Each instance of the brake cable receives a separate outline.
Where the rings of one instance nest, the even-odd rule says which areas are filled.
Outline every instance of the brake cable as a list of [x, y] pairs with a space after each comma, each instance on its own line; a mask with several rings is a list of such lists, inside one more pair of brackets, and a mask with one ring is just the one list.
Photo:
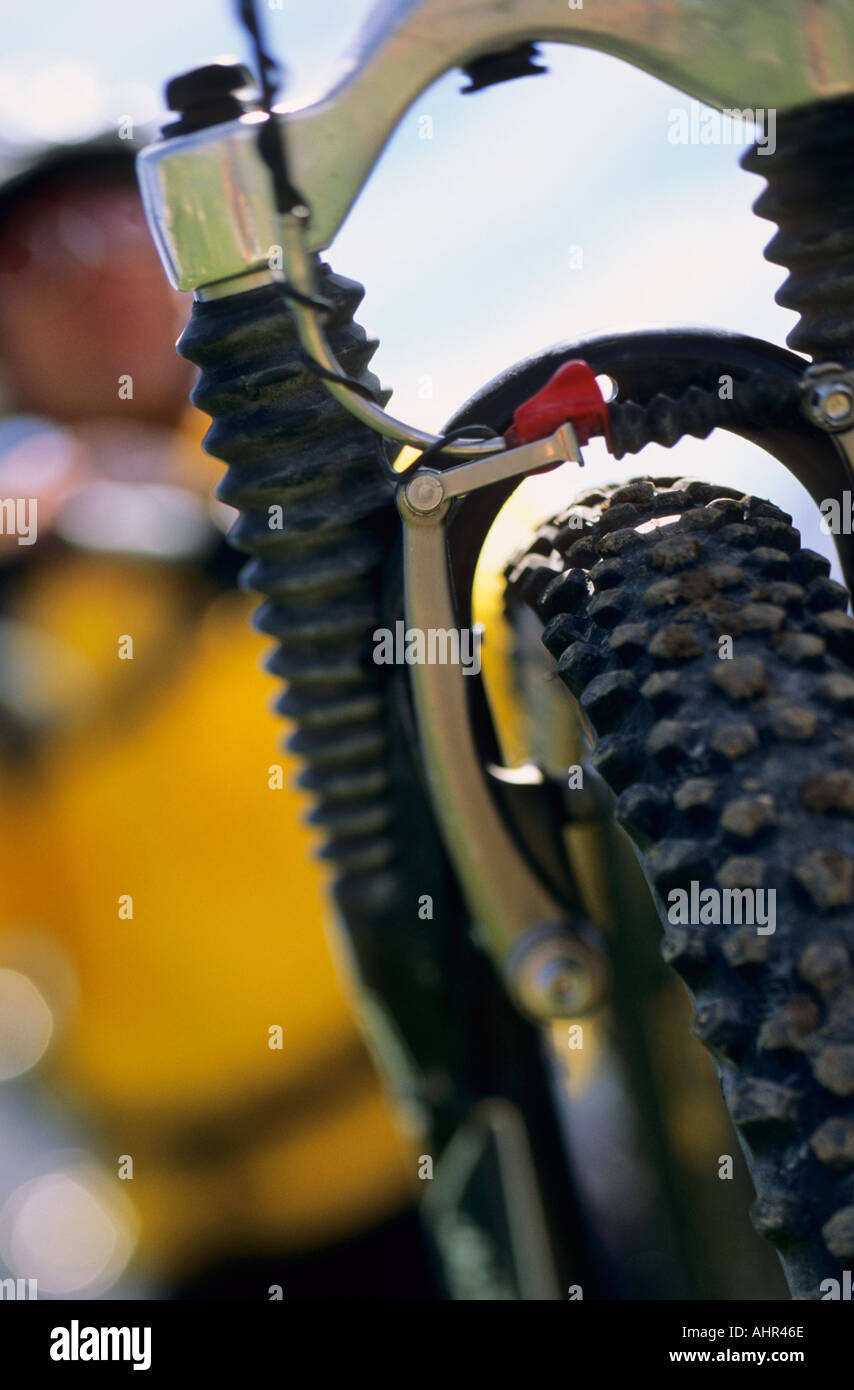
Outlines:
[[289, 172], [284, 130], [273, 114], [273, 104], [282, 79], [282, 68], [266, 49], [255, 0], [237, 0], [238, 17], [248, 34], [254, 52], [261, 96], [260, 108], [268, 118], [258, 125], [258, 146], [261, 159], [270, 171], [277, 219], [280, 225], [284, 278], [273, 276], [294, 318], [306, 365], [325, 382], [331, 394], [351, 413], [383, 438], [417, 449], [422, 456], [404, 471], [392, 468], [383, 448], [379, 452], [384, 473], [395, 483], [422, 464], [425, 454], [459, 459], [490, 456], [508, 448], [503, 438], [485, 426], [471, 426], [437, 436], [408, 425], [385, 412], [374, 391], [342, 370], [326, 338], [321, 319], [332, 306], [316, 292], [313, 260], [306, 249], [304, 232], [311, 210], [293, 183]]

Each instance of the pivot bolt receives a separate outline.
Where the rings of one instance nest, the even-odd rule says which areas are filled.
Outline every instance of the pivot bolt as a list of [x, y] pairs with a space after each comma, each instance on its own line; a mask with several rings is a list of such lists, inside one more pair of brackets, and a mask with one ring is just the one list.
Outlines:
[[850, 428], [854, 422], [854, 378], [837, 364], [822, 364], [818, 367], [809, 369], [805, 374], [802, 390], [804, 411], [810, 420], [820, 428], [830, 432], [837, 432]]
[[604, 957], [570, 936], [561, 924], [547, 924], [531, 930], [516, 943], [505, 966], [505, 974], [512, 996], [530, 1017], [542, 1021], [576, 1017], [593, 1011], [603, 1000], [607, 982], [607, 967]]
[[445, 496], [444, 488], [441, 476], [437, 472], [426, 470], [417, 474], [406, 484], [404, 493], [406, 501], [411, 510], [420, 514], [429, 514], [435, 511], [441, 506]]

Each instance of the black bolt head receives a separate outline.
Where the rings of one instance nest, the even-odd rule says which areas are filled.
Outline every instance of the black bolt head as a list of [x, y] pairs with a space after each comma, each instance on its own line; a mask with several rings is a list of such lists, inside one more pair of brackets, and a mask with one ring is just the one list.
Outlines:
[[163, 136], [179, 135], [236, 119], [255, 104], [240, 97], [236, 94], [257, 85], [248, 66], [235, 60], [224, 60], [206, 65], [175, 77], [167, 84], [165, 96], [169, 107], [180, 114], [180, 119], [163, 128]]

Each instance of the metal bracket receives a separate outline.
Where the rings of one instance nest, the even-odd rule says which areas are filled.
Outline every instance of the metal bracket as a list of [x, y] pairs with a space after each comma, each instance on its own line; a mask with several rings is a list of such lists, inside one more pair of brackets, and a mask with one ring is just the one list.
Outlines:
[[[760, 112], [780, 112], [829, 95], [840, 96], [854, 90], [854, 12], [848, 0], [823, 0], [822, 5], [783, 0], [764, 0], [761, 16], [752, 0], [599, 0], [587, 6], [552, 0], [386, 0], [372, 8], [351, 52], [341, 62], [342, 79], [320, 100], [297, 110], [282, 103], [274, 108], [288, 146], [290, 174], [311, 208], [307, 247], [314, 252], [330, 245], [400, 119], [423, 90], [447, 71], [528, 40], [567, 43], [610, 53], [709, 104], [749, 118]], [[269, 191], [269, 173], [258, 151], [256, 113], [149, 146], [140, 157], [139, 176], [148, 219], [173, 285], [191, 290], [265, 267], [276, 234]]]
[[419, 519], [442, 514], [444, 504], [488, 485], [504, 481], [543, 468], [570, 461], [583, 462], [575, 433], [571, 425], [565, 423], [552, 435], [542, 440], [473, 460], [442, 472], [425, 468], [417, 470], [403, 486], [403, 497], [406, 509]]
[[[371, 11], [341, 80], [322, 100], [295, 111], [282, 104], [223, 120], [221, 114], [238, 108], [244, 68], [228, 63], [211, 87], [216, 65], [208, 67], [201, 106], [190, 75], [169, 85], [173, 100], [189, 87], [194, 107], [166, 129], [170, 137], [146, 148], [138, 159], [138, 177], [149, 226], [172, 284], [211, 297], [248, 290], [262, 278], [286, 278], [302, 347], [325, 375], [329, 391], [362, 422], [391, 439], [423, 449], [437, 442], [353, 390], [327, 342], [315, 300], [312, 255], [330, 244], [350, 210], [395, 127], [422, 90], [448, 70], [537, 39], [571, 43], [616, 54], [736, 116], [754, 121], [825, 94], [825, 77], [816, 73], [812, 50], [831, 53], [835, 94], [854, 90], [854, 29], [847, 0], [827, 0], [811, 21], [809, 40], [802, 31], [800, 9], [789, 0], [766, 0], [769, 44], [756, 44], [753, 8], [743, 0], [645, 0], [600, 0], [590, 9], [560, 0], [386, 0]], [[271, 147], [282, 152], [282, 174], [305, 201], [280, 218], [275, 211], [268, 158]], [[482, 441], [461, 440], [449, 448], [458, 457], [488, 455]], [[769, 37], [787, 36], [787, 62], [781, 65]], [[740, 109], [746, 95], [763, 107]], [[661, 25], [666, 24], [668, 40], [662, 47]]]
[[[423, 661], [413, 666], [413, 691], [429, 787], [439, 825], [480, 938], [518, 1005], [538, 1020], [574, 1016], [592, 1009], [602, 998], [607, 972], [604, 958], [583, 922], [568, 924], [564, 907], [557, 903], [521, 853], [497, 809], [471, 728], [465, 675], [459, 665]], [[424, 633], [456, 631], [457, 614], [452, 585], [445, 523], [453, 500], [475, 490], [558, 463], [582, 460], [573, 427], [564, 425], [549, 438], [440, 472], [424, 468], [410, 476], [398, 487], [397, 504], [404, 523], [405, 606], [407, 625]]]

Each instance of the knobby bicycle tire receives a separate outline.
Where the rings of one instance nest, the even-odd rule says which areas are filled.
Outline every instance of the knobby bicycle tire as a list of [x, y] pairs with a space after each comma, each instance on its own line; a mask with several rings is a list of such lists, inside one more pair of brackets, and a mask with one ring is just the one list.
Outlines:
[[[663, 953], [687, 985], [695, 1007], [694, 1031], [713, 1055], [726, 1103], [755, 1181], [754, 1227], [777, 1246], [794, 1298], [819, 1299], [854, 1261], [854, 627], [846, 590], [830, 579], [827, 559], [802, 547], [791, 518], [771, 503], [698, 481], [643, 478], [616, 488], [590, 491], [538, 532], [531, 548], [508, 567], [508, 602], [529, 604], [544, 622], [543, 638], [592, 738], [592, 763], [616, 794], [615, 816], [632, 838], [664, 925]], [[764, 892], [764, 930], [748, 920], [747, 897], [728, 890]], [[696, 919], [685, 921], [685, 902], [706, 904]]]

